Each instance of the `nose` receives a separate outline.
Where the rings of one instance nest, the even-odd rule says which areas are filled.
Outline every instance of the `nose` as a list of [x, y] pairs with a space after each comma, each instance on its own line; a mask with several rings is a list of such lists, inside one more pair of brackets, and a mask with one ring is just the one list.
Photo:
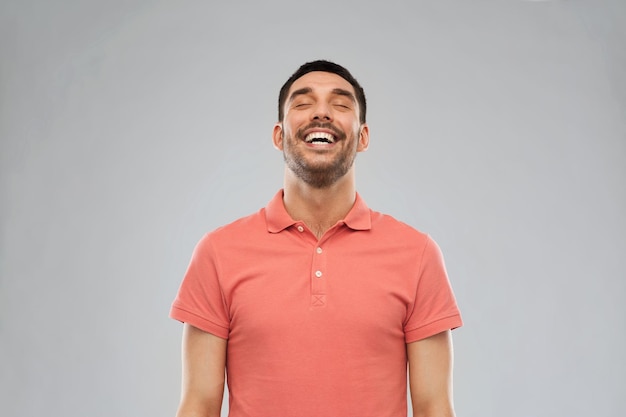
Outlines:
[[312, 120], [323, 120], [328, 121], [332, 120], [331, 110], [327, 103], [318, 102], [314, 108], [312, 114]]

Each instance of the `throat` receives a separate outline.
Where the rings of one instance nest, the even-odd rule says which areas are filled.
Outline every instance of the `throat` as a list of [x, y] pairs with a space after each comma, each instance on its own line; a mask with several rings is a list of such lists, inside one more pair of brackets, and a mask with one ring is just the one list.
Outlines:
[[324, 235], [336, 222], [335, 222], [331, 224], [321, 225], [323, 224], [309, 225], [307, 224], [311, 230], [318, 240], [320, 240]]

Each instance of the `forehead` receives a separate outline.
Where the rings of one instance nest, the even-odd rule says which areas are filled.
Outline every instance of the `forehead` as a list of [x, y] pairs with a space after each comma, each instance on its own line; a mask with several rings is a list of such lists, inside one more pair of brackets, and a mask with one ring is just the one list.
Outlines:
[[309, 88], [314, 92], [319, 92], [330, 91], [337, 89], [347, 90], [353, 94], [355, 94], [353, 86], [346, 80], [337, 74], [319, 71], [314, 71], [306, 74], [294, 81], [294, 82], [290, 88], [288, 96], [294, 91], [304, 88]]

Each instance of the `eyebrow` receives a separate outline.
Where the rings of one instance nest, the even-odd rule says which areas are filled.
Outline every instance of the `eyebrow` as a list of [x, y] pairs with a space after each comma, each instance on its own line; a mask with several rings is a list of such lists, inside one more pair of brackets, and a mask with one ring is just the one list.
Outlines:
[[[352, 102], [356, 103], [356, 99], [353, 93], [348, 90], [343, 89], [339, 88], [332, 89], [332, 94], [336, 95], [343, 96], [350, 98]], [[293, 91], [289, 97], [288, 102], [292, 102], [297, 96], [309, 94], [313, 92], [313, 91], [310, 87], [306, 87]]]
[[356, 103], [356, 99], [353, 93], [347, 90], [339, 88], [336, 88], [332, 90], [332, 92], [333, 94], [343, 96], [350, 98], [353, 103]]
[[289, 103], [293, 101], [297, 96], [304, 95], [308, 94], [312, 92], [312, 89], [308, 87], [304, 87], [306, 88], [303, 88], [293, 91], [289, 97], [288, 101]]

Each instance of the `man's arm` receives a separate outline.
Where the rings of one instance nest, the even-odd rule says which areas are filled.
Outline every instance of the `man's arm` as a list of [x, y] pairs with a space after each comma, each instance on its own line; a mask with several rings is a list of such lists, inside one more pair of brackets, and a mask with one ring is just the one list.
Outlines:
[[185, 323], [183, 333], [182, 356], [182, 385], [181, 400], [176, 417], [220, 417], [221, 409], [224, 390], [225, 376], [225, 366], [227, 341]]
[[414, 417], [455, 417], [455, 412], [453, 407], [452, 384], [453, 353], [451, 331], [447, 330], [431, 337], [407, 344], [407, 353], [409, 365], [409, 377], [411, 397]]

